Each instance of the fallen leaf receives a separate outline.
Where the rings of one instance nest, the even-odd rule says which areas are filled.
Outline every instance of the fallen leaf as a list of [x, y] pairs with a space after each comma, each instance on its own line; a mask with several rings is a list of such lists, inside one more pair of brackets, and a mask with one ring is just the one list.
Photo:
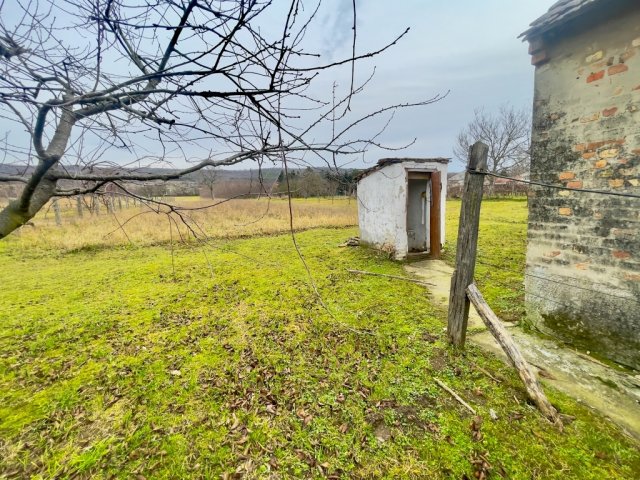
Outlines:
[[519, 412], [513, 412], [509, 415], [509, 419], [513, 421], [517, 421], [522, 419], [523, 417], [524, 419], [524, 414], [523, 414]]
[[482, 440], [483, 436], [483, 435], [480, 430], [482, 423], [482, 418], [478, 416], [475, 416], [472, 421], [470, 427], [472, 431], [472, 437], [474, 441], [478, 441]]

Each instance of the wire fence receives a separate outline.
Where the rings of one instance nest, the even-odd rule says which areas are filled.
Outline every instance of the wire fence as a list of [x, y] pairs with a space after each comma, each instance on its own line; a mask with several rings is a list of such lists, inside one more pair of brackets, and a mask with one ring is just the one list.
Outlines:
[[602, 195], [631, 198], [640, 199], [640, 194], [636, 194], [628, 192], [619, 192], [606, 190], [590, 189], [571, 187], [564, 185], [551, 184], [539, 181], [521, 179], [493, 173], [485, 171], [481, 171], [472, 169], [467, 169], [468, 172], [472, 174], [504, 179], [508, 180], [515, 183], [537, 186], [552, 189], [568, 191], [572, 191], [586, 193]]
[[[571, 282], [571, 276], [564, 277], [560, 275], [540, 275], [523, 264], [519, 267], [497, 263], [486, 258], [480, 248], [476, 264], [484, 267], [489, 270], [487, 274], [491, 282], [510, 291], [514, 291], [514, 285], [497, 278], [498, 275], [491, 275], [491, 271], [499, 272], [519, 280], [524, 288], [525, 278], [549, 286], [541, 291], [554, 292], [562, 288], [593, 294], [595, 298], [607, 298], [612, 302], [629, 302], [635, 304], [640, 304], [640, 299], [633, 296], [631, 290], [627, 296], [612, 292], [612, 285], [604, 282], [587, 282], [580, 284], [578, 278]], [[635, 199], [640, 199], [640, 195], [627, 191], [611, 191], [574, 187], [512, 177], [479, 170], [469, 169], [467, 171], [472, 174], [498, 178], [507, 180], [513, 184], [523, 185], [527, 190], [532, 186], [547, 189], [567, 191], [588, 194]], [[546, 295], [542, 294], [540, 289], [533, 290], [523, 288], [524, 297], [537, 298], [543, 302], [549, 302], [560, 306], [572, 311], [584, 310], [585, 306], [571, 300], [572, 296], [564, 297], [555, 296], [551, 293]], [[513, 222], [503, 221], [492, 219], [492, 225], [501, 224], [513, 226]]]

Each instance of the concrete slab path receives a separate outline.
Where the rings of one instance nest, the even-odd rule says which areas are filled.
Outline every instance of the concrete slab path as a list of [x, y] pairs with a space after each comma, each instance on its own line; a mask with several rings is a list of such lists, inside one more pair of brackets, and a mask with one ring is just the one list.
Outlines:
[[[583, 353], [551, 340], [527, 333], [513, 324], [505, 323], [518, 346], [529, 363], [538, 369], [546, 371], [552, 378], [541, 377], [541, 381], [569, 395], [588, 406], [600, 412], [620, 426], [637, 439], [640, 439], [640, 375], [631, 375], [603, 364]], [[426, 260], [405, 265], [406, 271], [434, 285], [428, 288], [435, 302], [446, 307], [448, 304], [449, 290], [453, 268], [440, 260]], [[470, 311], [468, 340], [489, 351], [496, 353], [506, 360], [506, 356], [475, 311], [472, 306]]]

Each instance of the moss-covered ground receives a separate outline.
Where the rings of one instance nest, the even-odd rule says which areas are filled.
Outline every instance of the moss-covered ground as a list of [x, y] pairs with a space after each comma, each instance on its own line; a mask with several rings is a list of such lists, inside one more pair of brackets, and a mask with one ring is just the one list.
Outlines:
[[[297, 236], [327, 310], [318, 300], [288, 235], [217, 241], [205, 249], [192, 245], [166, 246], [83, 249], [69, 253], [50, 249], [22, 250], [0, 242], [0, 478], [430, 478], [581, 479], [638, 478], [640, 455], [636, 446], [615, 427], [559, 393], [548, 392], [562, 412], [577, 418], [561, 433], [528, 404], [518, 378], [500, 360], [471, 346], [462, 354], [449, 349], [444, 337], [444, 313], [431, 305], [423, 288], [414, 284], [346, 273], [351, 268], [401, 275], [403, 267], [368, 249], [336, 247], [356, 229], [312, 229]], [[434, 377], [446, 383], [477, 409], [477, 419], [436, 385]], [[507, 203], [503, 214], [507, 219], [515, 210]]]

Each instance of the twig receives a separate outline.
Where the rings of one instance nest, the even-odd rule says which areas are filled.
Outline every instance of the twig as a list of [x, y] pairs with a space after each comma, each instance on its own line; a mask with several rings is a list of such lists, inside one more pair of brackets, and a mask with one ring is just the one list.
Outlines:
[[414, 283], [425, 286], [436, 286], [435, 284], [427, 282], [406, 277], [392, 275], [365, 271], [357, 270], [347, 269], [348, 272], [354, 274], [365, 275], [378, 276], [393, 279], [401, 280]]
[[483, 373], [491, 379], [497, 383], [501, 383], [502, 381], [494, 376], [488, 371], [482, 367], [476, 364], [474, 364], [473, 367], [474, 368]]
[[440, 381], [439, 379], [435, 378], [434, 381], [443, 389], [448, 393], [462, 405], [467, 409], [473, 414], [475, 415], [477, 414], [475, 410], [468, 404], [455, 392], [450, 388]]

